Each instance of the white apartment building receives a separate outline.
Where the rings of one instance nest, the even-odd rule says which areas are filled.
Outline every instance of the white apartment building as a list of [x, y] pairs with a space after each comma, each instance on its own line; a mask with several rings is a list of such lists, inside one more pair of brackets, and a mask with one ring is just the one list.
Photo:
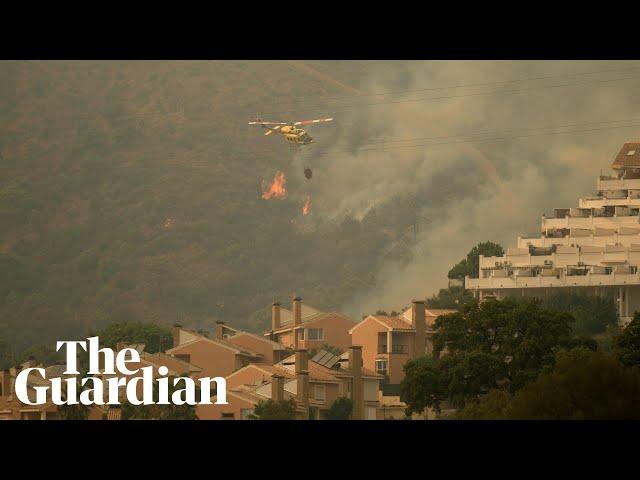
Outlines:
[[516, 247], [508, 248], [504, 256], [480, 257], [479, 278], [465, 277], [465, 288], [472, 290], [475, 296], [481, 300], [488, 297], [503, 298], [510, 295], [543, 296], [557, 288], [573, 288], [586, 290], [596, 295], [613, 294], [617, 302], [620, 323], [624, 325], [631, 320], [635, 311], [640, 309], [640, 215], [640, 143], [625, 143], [611, 166], [614, 174], [610, 176], [600, 176], [597, 182], [597, 196], [579, 198], [578, 208], [556, 208], [552, 217], [541, 216], [541, 235], [537, 237], [518, 237]]

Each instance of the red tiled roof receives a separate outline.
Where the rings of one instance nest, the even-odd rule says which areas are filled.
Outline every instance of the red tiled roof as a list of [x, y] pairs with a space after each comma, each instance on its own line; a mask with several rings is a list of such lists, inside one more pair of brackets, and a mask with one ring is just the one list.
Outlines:
[[[308, 364], [309, 376], [310, 380], [325, 381], [338, 381], [338, 379], [346, 376], [349, 377], [353, 375], [353, 372], [348, 368], [341, 365], [340, 368], [329, 368], [316, 362], [309, 360]], [[293, 356], [286, 358], [274, 366], [288, 371], [290, 375], [294, 375]], [[363, 377], [380, 378], [384, 377], [374, 372], [363, 367], [362, 370]]]
[[147, 362], [157, 366], [165, 366], [180, 375], [196, 372], [200, 372], [202, 369], [197, 366], [179, 359], [177, 357], [161, 352], [151, 354], [147, 352], [143, 352], [142, 359], [147, 361]]
[[436, 319], [442, 316], [458, 312], [452, 309], [438, 309], [426, 308], [425, 310], [426, 318], [425, 316], [426, 323], [428, 327], [432, 327], [435, 323]]
[[623, 146], [617, 155], [614, 161], [611, 166], [612, 168], [633, 167], [640, 167], [640, 143], [627, 142]]
[[[335, 318], [346, 320], [355, 326], [355, 322], [349, 318], [341, 314], [333, 312], [317, 312], [319, 313], [312, 314], [305, 317], [302, 317], [300, 326], [308, 326], [320, 320], [323, 320]], [[293, 324], [291, 323], [282, 326], [278, 329], [273, 331], [275, 333], [280, 333], [289, 331], [293, 328]], [[267, 331], [264, 336], [269, 335], [272, 331]]]
[[413, 330], [411, 323], [401, 317], [397, 316], [374, 315], [370, 316], [374, 318], [388, 327], [397, 330]]
[[237, 344], [238, 338], [244, 336], [249, 336], [266, 343], [270, 344], [274, 350], [287, 350], [284, 346], [279, 343], [253, 333], [241, 331], [237, 331], [239, 332], [234, 335], [226, 338], [225, 341], [235, 345], [240, 346], [242, 345]]
[[[399, 316], [377, 315], [370, 315], [366, 318], [372, 318], [392, 330], [397, 330], [414, 331], [411, 321], [411, 309], [409, 308], [400, 315]], [[456, 312], [456, 310], [448, 309], [441, 309], [425, 308], [425, 322], [427, 327], [433, 327], [435, 321], [438, 317]], [[354, 331], [353, 327], [350, 331]]]
[[189, 333], [193, 334], [194, 338], [186, 342], [180, 344], [166, 351], [165, 353], [172, 355], [184, 347], [202, 341], [213, 343], [227, 348], [233, 351], [237, 354], [258, 358], [264, 356], [261, 354], [239, 346], [225, 340], [220, 340], [209, 338], [195, 332], [189, 331]]

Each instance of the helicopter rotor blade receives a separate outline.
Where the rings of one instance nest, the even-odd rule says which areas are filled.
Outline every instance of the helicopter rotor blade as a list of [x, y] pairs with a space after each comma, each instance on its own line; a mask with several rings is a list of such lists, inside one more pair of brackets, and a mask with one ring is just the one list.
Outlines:
[[311, 120], [299, 121], [292, 124], [294, 125], [306, 125], [326, 122], [333, 121], [333, 118], [326, 118], [322, 119], [317, 119]]
[[289, 125], [289, 123], [283, 122], [272, 122], [256, 121], [252, 121], [247, 123], [250, 125], [278, 125], [282, 126], [285, 125]]

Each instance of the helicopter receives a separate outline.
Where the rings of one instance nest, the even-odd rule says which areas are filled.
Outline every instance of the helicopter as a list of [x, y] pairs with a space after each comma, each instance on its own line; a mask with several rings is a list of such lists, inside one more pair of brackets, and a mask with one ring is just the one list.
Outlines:
[[318, 119], [292, 122], [267, 122], [259, 120], [249, 122], [248, 125], [258, 125], [267, 130], [264, 135], [267, 136], [273, 134], [274, 132], [280, 134], [289, 142], [292, 147], [297, 147], [310, 144], [314, 142], [312, 137], [302, 128], [297, 128], [300, 126], [328, 122], [333, 120], [333, 118], [326, 118], [322, 119]]

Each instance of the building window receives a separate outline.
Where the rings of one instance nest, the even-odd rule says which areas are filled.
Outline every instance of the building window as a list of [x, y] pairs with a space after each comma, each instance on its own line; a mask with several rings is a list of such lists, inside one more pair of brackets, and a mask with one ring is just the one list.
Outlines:
[[388, 364], [387, 360], [376, 360], [376, 372], [379, 374], [386, 374], [387, 372]]
[[230, 412], [225, 412], [221, 414], [221, 419], [226, 420], [233, 420], [235, 417], [234, 413]]
[[303, 329], [298, 329], [300, 330], [296, 330], [296, 332], [298, 340], [303, 341], [305, 340], [305, 330]]
[[314, 399], [316, 400], [323, 401], [323, 403], [326, 399], [326, 392], [325, 385], [315, 385], [314, 388]]
[[324, 332], [323, 328], [309, 328], [308, 330], [309, 336], [309, 340], [324, 340]]
[[175, 354], [174, 356], [180, 360], [187, 363], [190, 363], [191, 359], [191, 358], [190, 354]]

